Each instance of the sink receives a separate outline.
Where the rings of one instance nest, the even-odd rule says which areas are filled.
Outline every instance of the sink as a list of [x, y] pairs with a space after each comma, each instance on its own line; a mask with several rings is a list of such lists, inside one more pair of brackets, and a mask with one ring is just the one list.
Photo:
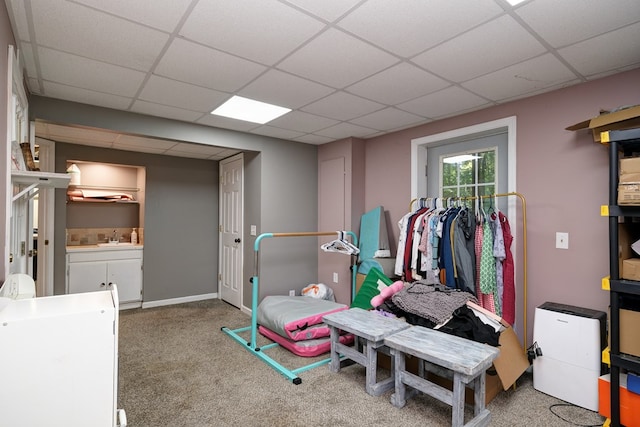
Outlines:
[[109, 242], [107, 243], [97, 243], [97, 246], [102, 247], [106, 247], [125, 246], [131, 246], [135, 245], [130, 242]]

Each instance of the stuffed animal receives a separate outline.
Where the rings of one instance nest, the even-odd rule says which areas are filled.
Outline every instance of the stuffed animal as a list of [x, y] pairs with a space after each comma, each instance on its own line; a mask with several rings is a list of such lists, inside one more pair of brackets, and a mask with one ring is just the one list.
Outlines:
[[400, 280], [393, 283], [380, 291], [380, 294], [374, 296], [371, 300], [371, 305], [375, 308], [381, 305], [384, 301], [388, 299], [393, 295], [403, 289], [404, 283]]

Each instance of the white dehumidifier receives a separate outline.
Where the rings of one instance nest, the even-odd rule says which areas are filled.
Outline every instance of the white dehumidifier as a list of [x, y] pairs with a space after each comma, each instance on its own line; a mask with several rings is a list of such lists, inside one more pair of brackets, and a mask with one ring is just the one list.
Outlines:
[[606, 312], [549, 302], [547, 302], [536, 308], [534, 321], [533, 346], [541, 349], [533, 360], [533, 384], [535, 389], [581, 407], [598, 412], [598, 377], [605, 373], [606, 366], [601, 363], [601, 352], [606, 346]]

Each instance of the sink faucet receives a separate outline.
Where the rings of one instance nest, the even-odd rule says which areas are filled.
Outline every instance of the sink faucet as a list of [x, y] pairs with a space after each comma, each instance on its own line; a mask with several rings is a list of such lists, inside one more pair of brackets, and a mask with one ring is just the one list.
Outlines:
[[114, 229], [113, 231], [113, 235], [111, 241], [116, 242], [120, 239], [118, 239], [117, 230]]

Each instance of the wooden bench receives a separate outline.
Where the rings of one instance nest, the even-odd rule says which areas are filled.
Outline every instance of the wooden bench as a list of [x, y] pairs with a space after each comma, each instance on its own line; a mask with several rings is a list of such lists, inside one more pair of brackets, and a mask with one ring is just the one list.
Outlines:
[[[393, 365], [389, 378], [379, 382], [377, 380], [377, 353], [384, 345], [384, 339], [390, 335], [410, 327], [408, 323], [397, 319], [385, 317], [377, 313], [357, 308], [352, 308], [323, 316], [324, 322], [330, 327], [331, 347], [331, 360], [328, 368], [333, 372], [339, 372], [341, 365], [340, 355], [366, 367], [366, 382], [365, 389], [368, 394], [376, 396], [394, 388]], [[355, 343], [353, 347], [347, 346], [339, 342], [340, 330], [353, 334]], [[364, 340], [364, 346], [360, 345], [359, 340]]]
[[[402, 408], [408, 398], [420, 391], [452, 406], [452, 426], [487, 426], [490, 420], [490, 413], [485, 407], [485, 373], [499, 353], [497, 348], [484, 344], [447, 334], [439, 331], [417, 326], [413, 326], [409, 328], [388, 336], [384, 340], [384, 344], [390, 348], [395, 362], [395, 391], [391, 398], [391, 402], [395, 407]], [[444, 369], [453, 373], [453, 391], [449, 390], [424, 378], [424, 375], [415, 375], [405, 370], [405, 357], [407, 353], [427, 363]], [[465, 388], [468, 383], [474, 390], [474, 417], [464, 425]], [[422, 374], [424, 365], [421, 361], [420, 373]], [[411, 387], [408, 393], [405, 386]]]

